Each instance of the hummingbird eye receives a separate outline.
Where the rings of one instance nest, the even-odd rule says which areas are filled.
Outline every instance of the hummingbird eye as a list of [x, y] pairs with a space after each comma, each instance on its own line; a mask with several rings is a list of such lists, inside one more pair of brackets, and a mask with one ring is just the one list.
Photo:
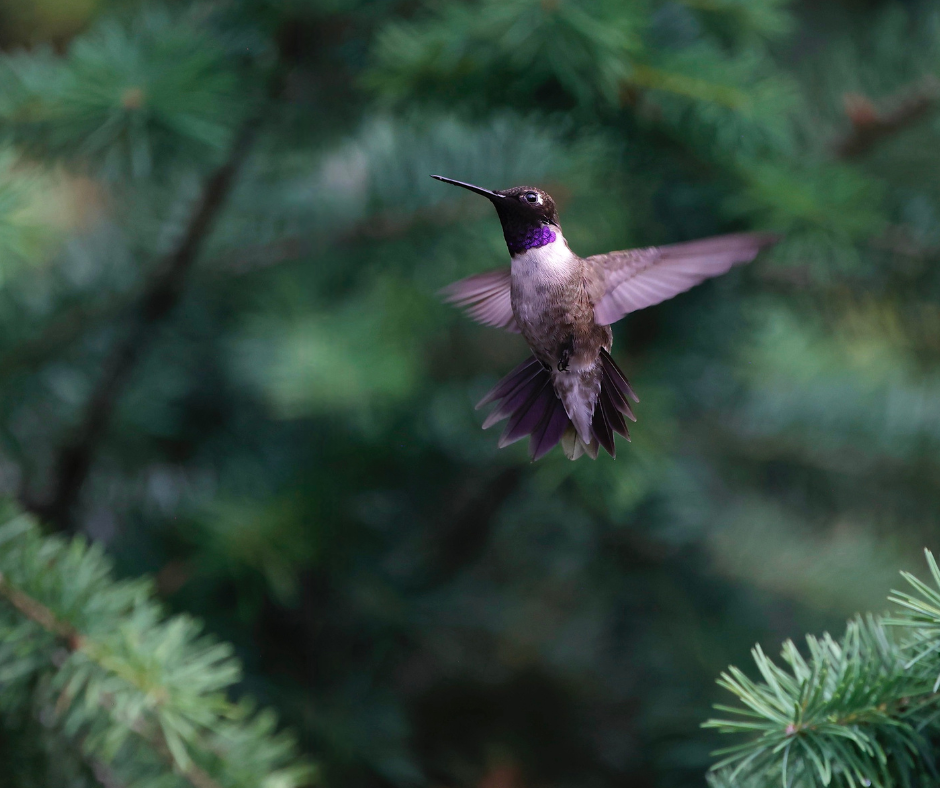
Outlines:
[[537, 204], [541, 203], [541, 197], [535, 192], [530, 191], [525, 193], [523, 197], [525, 201], [531, 204]]

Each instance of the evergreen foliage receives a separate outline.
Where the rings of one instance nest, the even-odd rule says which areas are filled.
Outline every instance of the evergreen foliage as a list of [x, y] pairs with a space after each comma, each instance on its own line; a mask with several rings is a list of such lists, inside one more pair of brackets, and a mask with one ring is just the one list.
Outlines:
[[[387, 0], [0, 1], [0, 492], [29, 514], [7, 517], [0, 544], [0, 785], [304, 785], [308, 757], [327, 786], [703, 785], [721, 729], [749, 733], [712, 778], [716, 786], [931, 785], [939, 602], [932, 585], [895, 598], [903, 613], [852, 620], [843, 638], [811, 637], [807, 653], [787, 645], [782, 668], [755, 649], [760, 680], [732, 670], [723, 681], [744, 704], [703, 732], [716, 674], [751, 647], [837, 627], [863, 610], [879, 611], [899, 568], [911, 570], [923, 545], [936, 549], [940, 376], [939, 12], [931, 2], [795, 4], [774, 0], [450, 0], [410, 3]], [[527, 352], [519, 339], [477, 326], [437, 302], [434, 291], [457, 278], [507, 262], [491, 206], [427, 178], [433, 172], [493, 187], [537, 183], [557, 198], [567, 239], [581, 255], [755, 228], [785, 233], [785, 241], [758, 262], [617, 324], [613, 351], [642, 398], [632, 444], [616, 460], [570, 463], [555, 453], [532, 465], [519, 445], [498, 452], [471, 404]], [[256, 706], [272, 707], [298, 739], [299, 761], [281, 728]]]
[[916, 594], [897, 592], [891, 599], [903, 608], [897, 617], [881, 619], [871, 617], [850, 621], [842, 639], [807, 637], [808, 657], [804, 658], [792, 641], [786, 641], [781, 655], [788, 668], [779, 667], [757, 646], [752, 653], [763, 682], [755, 682], [733, 666], [718, 682], [739, 697], [741, 707], [717, 706], [733, 717], [706, 722], [705, 726], [727, 733], [745, 733], [750, 740], [719, 751], [724, 756], [713, 768], [727, 770], [711, 781], [713, 786], [748, 784], [796, 786], [909, 786], [933, 784], [937, 779], [936, 746], [938, 730], [937, 689], [940, 684], [940, 661], [936, 636], [940, 615], [940, 571], [932, 554], [927, 552], [934, 587], [904, 572]]
[[292, 740], [275, 732], [276, 720], [270, 712], [254, 712], [250, 703], [229, 701], [225, 692], [240, 680], [240, 668], [229, 645], [215, 642], [202, 633], [202, 625], [186, 615], [167, 617], [154, 597], [152, 583], [145, 580], [115, 581], [104, 551], [80, 539], [43, 538], [31, 517], [7, 515], [0, 532], [0, 704], [6, 728], [29, 737], [31, 750], [53, 754], [46, 765], [29, 764], [34, 771], [21, 775], [11, 768], [11, 785], [67, 784], [63, 772], [71, 771], [69, 785], [114, 784], [140, 786], [256, 786], [282, 788], [308, 784], [313, 772], [295, 759]]

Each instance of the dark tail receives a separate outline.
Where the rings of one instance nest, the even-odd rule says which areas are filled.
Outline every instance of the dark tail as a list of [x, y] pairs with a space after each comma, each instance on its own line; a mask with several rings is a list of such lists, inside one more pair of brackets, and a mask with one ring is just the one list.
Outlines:
[[625, 417], [635, 422], [636, 418], [628, 401], [628, 397], [638, 404], [639, 400], [626, 377], [606, 350], [601, 348], [599, 360], [602, 370], [601, 385], [592, 420], [592, 429], [595, 439], [612, 457], [616, 456], [614, 433], [620, 434], [630, 442], [629, 430], [626, 425]]
[[540, 458], [556, 445], [570, 422], [561, 401], [556, 396], [549, 371], [533, 356], [518, 366], [500, 381], [477, 405], [478, 409], [492, 402], [497, 402], [497, 406], [488, 416], [482, 425], [485, 430], [508, 416], [509, 420], [499, 441], [500, 448], [530, 435], [529, 452], [533, 461]]
[[555, 392], [550, 373], [533, 355], [509, 373], [477, 404], [477, 409], [496, 401], [497, 405], [483, 423], [484, 430], [504, 419], [509, 419], [498, 444], [501, 448], [530, 435], [529, 454], [533, 461], [538, 460], [565, 437], [565, 454], [573, 460], [583, 453], [596, 458], [598, 444], [615, 457], [614, 432], [618, 433], [630, 440], [624, 417], [636, 420], [626, 397], [639, 402], [628, 381], [607, 352], [601, 349], [600, 361], [602, 369], [601, 386], [592, 421], [592, 428], [596, 442], [586, 445], [578, 438], [562, 403]]

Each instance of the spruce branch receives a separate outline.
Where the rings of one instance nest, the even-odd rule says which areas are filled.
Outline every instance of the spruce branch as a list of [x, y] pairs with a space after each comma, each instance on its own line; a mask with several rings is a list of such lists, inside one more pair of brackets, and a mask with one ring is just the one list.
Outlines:
[[889, 109], [879, 110], [869, 98], [859, 94], [847, 94], [844, 98], [846, 114], [852, 125], [851, 130], [833, 145], [837, 157], [844, 160], [857, 159], [868, 153], [882, 141], [925, 118], [929, 113], [935, 110], [940, 99], [940, 80], [930, 76], [905, 89], [886, 102]]
[[907, 637], [907, 650], [913, 654], [906, 665], [909, 668], [917, 667], [928, 672], [928, 677], [936, 676], [931, 689], [935, 693], [940, 691], [940, 624], [940, 568], [930, 550], [924, 550], [935, 587], [929, 585], [908, 572], [902, 572], [902, 576], [912, 586], [916, 593], [895, 591], [888, 599], [902, 608], [901, 615], [886, 619], [886, 625], [900, 627]]
[[[706, 721], [703, 727], [749, 736], [745, 741], [715, 752], [722, 758], [712, 767], [718, 774], [712, 785], [760, 785], [774, 783], [785, 786], [870, 786], [891, 788], [937, 781], [938, 771], [931, 738], [938, 733], [940, 673], [940, 568], [928, 550], [927, 556], [934, 587], [907, 573], [902, 573], [914, 592], [894, 592], [890, 600], [903, 608], [892, 618], [858, 618], [850, 622], [842, 639], [807, 637], [809, 657], [804, 657], [790, 640], [785, 644], [781, 655], [786, 668], [775, 663], [757, 646], [752, 652], [762, 681], [755, 681], [733, 666], [720, 676], [718, 684], [735, 694], [742, 706], [715, 706], [728, 717]], [[893, 638], [890, 627], [901, 636]]]
[[[219, 788], [223, 785], [251, 786], [266, 783], [295, 787], [309, 783], [310, 768], [294, 761], [292, 742], [274, 734], [274, 717], [228, 701], [223, 693], [240, 678], [229, 646], [211, 642], [201, 635], [199, 624], [184, 616], [166, 619], [152, 597], [152, 586], [144, 581], [114, 582], [104, 553], [79, 539], [70, 542], [57, 537], [43, 537], [31, 519], [20, 515], [0, 526], [0, 601], [0, 661], [0, 714], [15, 711], [19, 691], [27, 687], [30, 696], [38, 685], [60, 735], [78, 745], [91, 764], [100, 764], [115, 785], [150, 763], [149, 772], [179, 774], [192, 788]], [[134, 736], [154, 757], [146, 758], [128, 739]]]
[[[0, 571], [0, 596], [26, 617], [60, 640], [70, 653], [81, 652], [102, 669], [113, 670], [121, 664], [104, 646], [85, 637], [74, 627], [59, 619], [50, 609], [9, 582]], [[180, 764], [171, 747], [163, 730], [158, 726], [145, 726], [133, 720], [128, 727], [137, 734], [170, 766], [178, 769], [194, 788], [221, 788], [218, 782], [195, 763]], [[59, 697], [59, 705], [69, 705], [73, 699], [64, 691]], [[134, 677], [126, 671], [116, 673], [133, 685]], [[153, 688], [137, 685], [136, 690], [145, 693], [151, 693]], [[109, 704], [106, 697], [101, 706], [107, 711]], [[98, 764], [103, 769], [107, 769], [106, 765]], [[122, 724], [128, 721], [117, 720]]]

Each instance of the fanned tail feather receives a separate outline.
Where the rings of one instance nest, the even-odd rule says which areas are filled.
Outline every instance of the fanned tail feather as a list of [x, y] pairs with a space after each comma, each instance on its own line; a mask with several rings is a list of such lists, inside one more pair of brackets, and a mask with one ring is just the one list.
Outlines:
[[501, 380], [478, 404], [477, 408], [496, 402], [496, 406], [483, 423], [484, 430], [505, 419], [509, 419], [498, 444], [501, 448], [529, 436], [529, 454], [533, 461], [538, 460], [561, 441], [566, 456], [573, 460], [585, 454], [595, 459], [601, 446], [614, 458], [616, 454], [614, 433], [630, 439], [625, 419], [637, 420], [627, 400], [639, 401], [627, 379], [606, 350], [601, 349], [599, 361], [602, 369], [601, 383], [591, 423], [592, 439], [586, 444], [579, 436], [553, 386], [551, 373], [533, 356], [519, 365]]
[[602, 370], [601, 384], [592, 419], [592, 430], [595, 439], [612, 457], [616, 456], [614, 433], [619, 434], [630, 441], [629, 431], [626, 425], [625, 417], [635, 422], [636, 418], [627, 400], [627, 396], [638, 404], [639, 400], [625, 376], [605, 349], [601, 349], [599, 359]]
[[495, 401], [498, 405], [482, 424], [485, 429], [504, 419], [509, 419], [499, 442], [501, 448], [530, 435], [529, 453], [533, 462], [542, 457], [558, 443], [570, 421], [561, 402], [555, 392], [549, 371], [533, 356], [518, 366], [507, 375], [478, 403], [477, 409]]
[[599, 445], [593, 437], [590, 443], [585, 443], [578, 434], [574, 424], [570, 422], [564, 433], [561, 440], [563, 450], [567, 458], [571, 460], [576, 460], [583, 455], [587, 455], [592, 459], [596, 459], [598, 455]]

